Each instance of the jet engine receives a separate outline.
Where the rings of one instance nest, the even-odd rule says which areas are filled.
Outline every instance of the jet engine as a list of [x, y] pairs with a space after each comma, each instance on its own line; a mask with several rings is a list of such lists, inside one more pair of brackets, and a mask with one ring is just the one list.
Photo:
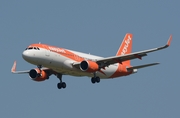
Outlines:
[[80, 63], [80, 68], [82, 71], [89, 72], [94, 72], [98, 70], [99, 70], [99, 65], [95, 62], [91, 61], [87, 61], [85, 60]]
[[29, 73], [30, 78], [35, 81], [43, 81], [49, 78], [48, 74], [43, 70], [38, 69], [40, 68], [34, 68], [36, 69], [31, 69]]

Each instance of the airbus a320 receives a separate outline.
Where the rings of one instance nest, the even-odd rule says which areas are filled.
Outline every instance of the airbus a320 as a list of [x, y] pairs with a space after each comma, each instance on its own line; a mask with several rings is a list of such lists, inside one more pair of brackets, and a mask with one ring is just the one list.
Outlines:
[[36, 65], [37, 67], [33, 69], [24, 71], [16, 71], [16, 61], [14, 61], [14, 63], [10, 72], [20, 74], [25, 73], [29, 74], [30, 78], [33, 80], [38, 82], [48, 80], [51, 75], [55, 75], [59, 80], [60, 81], [57, 85], [57, 89], [66, 88], [66, 83], [62, 81], [62, 76], [64, 75], [79, 76], [86, 76], [90, 77], [93, 84], [98, 83], [99, 83], [101, 79], [108, 79], [115, 78], [123, 76], [126, 76], [137, 72], [137, 69], [152, 66], [159, 64], [160, 63], [153, 63], [135, 66], [132, 66], [130, 62], [133, 59], [142, 59], [142, 57], [147, 56], [147, 52], [148, 53], [160, 50], [169, 47], [172, 39], [172, 35], [170, 35], [166, 45], [142, 51], [136, 52], [132, 52], [132, 40], [133, 36], [131, 33], [127, 33], [124, 38], [115, 56], [107, 57], [106, 58], [89, 54], [84, 53], [67, 49], [49, 45], [45, 44], [32, 44], [27, 47], [23, 52], [22, 55], [23, 59], [31, 64]]

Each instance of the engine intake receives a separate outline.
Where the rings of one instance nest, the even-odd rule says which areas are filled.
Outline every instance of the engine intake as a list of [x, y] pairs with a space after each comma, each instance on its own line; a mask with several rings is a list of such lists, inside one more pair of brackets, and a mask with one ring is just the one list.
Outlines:
[[87, 61], [85, 60], [80, 63], [80, 68], [82, 71], [89, 72], [97, 72], [95, 71], [99, 70], [99, 65], [95, 62], [91, 61]]
[[43, 81], [47, 79], [48, 79], [49, 76], [48, 75], [44, 70], [41, 70], [38, 68], [34, 69], [31, 69], [29, 73], [30, 78], [35, 81]]

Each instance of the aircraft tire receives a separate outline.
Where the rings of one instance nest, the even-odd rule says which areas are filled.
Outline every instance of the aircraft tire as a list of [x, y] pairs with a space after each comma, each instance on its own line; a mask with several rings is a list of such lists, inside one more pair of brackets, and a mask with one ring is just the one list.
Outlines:
[[62, 88], [66, 88], [66, 83], [64, 82], [60, 83], [62, 84]]
[[96, 81], [94, 77], [92, 77], [91, 80], [91, 81], [94, 85]]
[[98, 77], [96, 77], [96, 82], [99, 83], [100, 82], [100, 78]]
[[62, 84], [60, 83], [58, 83], [57, 86], [58, 89], [61, 89], [62, 88]]
[[61, 83], [61, 82], [57, 84], [57, 88], [59, 89], [64, 88], [66, 88], [66, 83], [64, 82]]
[[97, 82], [98, 84], [100, 82], [100, 78], [98, 77], [93, 77], [92, 76], [91, 81], [93, 84]]

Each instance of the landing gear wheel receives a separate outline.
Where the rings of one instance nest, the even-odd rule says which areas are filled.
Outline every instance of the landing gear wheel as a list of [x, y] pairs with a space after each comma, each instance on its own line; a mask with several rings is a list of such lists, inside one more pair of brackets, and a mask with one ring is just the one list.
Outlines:
[[62, 88], [66, 88], [66, 83], [64, 82], [60, 83], [62, 84]]
[[64, 88], [66, 88], [66, 83], [65, 82], [61, 82], [57, 84], [57, 88], [59, 89]]
[[57, 86], [58, 89], [61, 89], [62, 88], [62, 84], [60, 83], [58, 83]]
[[92, 77], [91, 80], [92, 83], [94, 84], [96, 81], [94, 77]]
[[96, 77], [96, 82], [99, 83], [100, 82], [100, 78], [98, 77]]
[[92, 76], [91, 81], [93, 84], [97, 82], [98, 84], [100, 82], [100, 78], [98, 77], [93, 77]]
[[57, 74], [57, 77], [60, 81], [61, 82], [57, 84], [57, 88], [60, 89], [62, 88], [66, 88], [66, 83], [64, 82], [62, 82], [62, 74]]

